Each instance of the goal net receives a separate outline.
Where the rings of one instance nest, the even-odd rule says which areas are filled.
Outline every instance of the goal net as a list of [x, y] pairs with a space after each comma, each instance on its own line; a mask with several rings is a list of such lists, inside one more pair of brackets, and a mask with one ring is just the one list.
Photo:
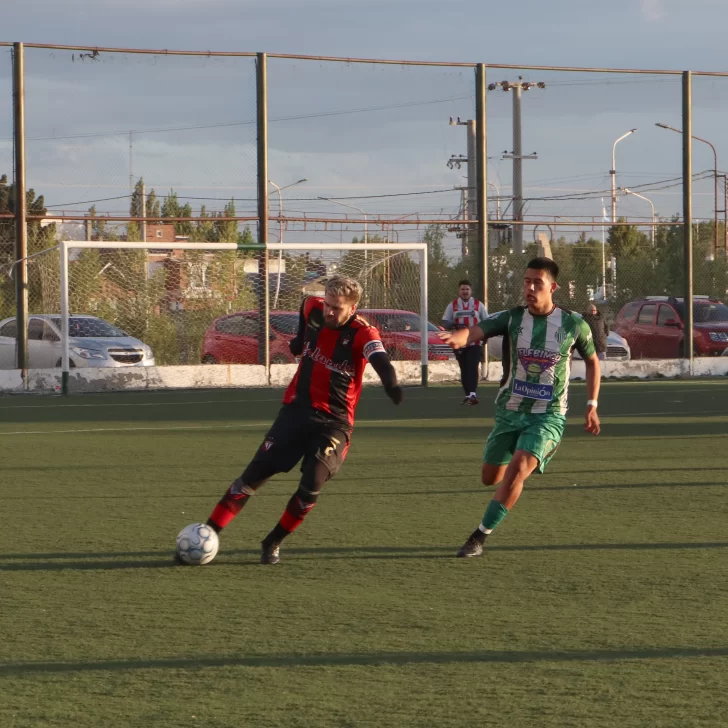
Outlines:
[[[287, 345], [297, 330], [299, 308], [306, 295], [323, 296], [326, 280], [337, 274], [359, 279], [365, 292], [358, 308], [379, 330], [392, 360], [410, 363], [400, 368], [406, 379], [426, 382], [428, 360], [449, 358], [449, 349], [440, 344], [427, 314], [427, 257], [425, 244], [272, 244], [266, 249], [256, 245], [240, 246], [234, 243], [63, 241], [57, 254], [60, 309], [44, 311], [51, 319], [49, 326], [58, 330], [60, 355], [58, 361], [67, 382], [68, 371], [81, 367], [99, 368], [240, 365], [264, 366], [267, 382], [271, 382], [271, 368], [296, 362]], [[206, 377], [203, 373], [194, 380], [205, 387]], [[53, 294], [46, 301], [58, 300]]]

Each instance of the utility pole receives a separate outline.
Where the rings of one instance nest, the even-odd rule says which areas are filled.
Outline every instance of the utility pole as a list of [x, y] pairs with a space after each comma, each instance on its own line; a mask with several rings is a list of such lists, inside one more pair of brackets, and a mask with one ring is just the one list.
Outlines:
[[544, 89], [547, 85], [542, 82], [535, 83], [523, 81], [520, 75], [517, 82], [504, 81], [487, 85], [489, 90], [495, 90], [500, 87], [504, 92], [513, 91], [513, 149], [511, 153], [504, 152], [503, 159], [513, 159], [513, 249], [515, 253], [523, 253], [523, 194], [522, 163], [523, 159], [538, 159], [537, 153], [522, 155], [522, 112], [521, 108], [522, 92], [535, 88]]
[[[449, 122], [451, 126], [465, 126], [467, 130], [467, 156], [453, 154], [447, 164], [450, 169], [456, 168], [460, 169], [463, 164], [467, 164], [467, 187], [462, 189], [467, 191], [467, 196], [464, 202], [464, 220], [477, 220], [477, 146], [476, 123], [474, 119], [462, 121], [459, 116], [455, 121], [451, 116]], [[477, 235], [476, 225], [466, 224], [462, 239], [462, 252], [464, 257], [476, 249]]]

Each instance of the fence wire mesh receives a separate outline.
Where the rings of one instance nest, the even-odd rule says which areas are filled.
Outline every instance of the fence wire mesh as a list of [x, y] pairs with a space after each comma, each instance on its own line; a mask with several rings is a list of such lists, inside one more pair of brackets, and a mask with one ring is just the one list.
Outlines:
[[[623, 335], [635, 358], [684, 356], [682, 297], [686, 288], [683, 212], [681, 75], [665, 73], [618, 73], [487, 68], [487, 307], [492, 313], [522, 302], [521, 280], [528, 257], [545, 251], [562, 267], [557, 302], [579, 312], [595, 301], [612, 329]], [[340, 267], [364, 279], [367, 308], [422, 314], [415, 260], [410, 254], [361, 261], [361, 254], [316, 250], [323, 243], [426, 242], [428, 250], [428, 318], [436, 324], [464, 278], [482, 285], [476, 230], [475, 67], [402, 65], [269, 57], [267, 61], [269, 214], [268, 241], [310, 245], [310, 252], [270, 253], [268, 294], [273, 317], [296, 311], [300, 298]], [[25, 49], [26, 154], [28, 199], [28, 253], [32, 256], [62, 240], [257, 243], [258, 231], [256, 58], [31, 48]], [[204, 359], [204, 335], [219, 317], [259, 310], [261, 292], [256, 253], [216, 253], [114, 251], [102, 249], [77, 251], [70, 266], [72, 312], [98, 315], [151, 347], [156, 364], [194, 364]], [[721, 167], [722, 131], [728, 121], [728, 78], [695, 74], [692, 81], [693, 185], [693, 271], [697, 337], [716, 346], [695, 345], [697, 355], [720, 353], [718, 339], [728, 289], [725, 173]], [[0, 82], [0, 215], [12, 213], [12, 50], [3, 47]], [[56, 253], [50, 252], [29, 262], [29, 313], [58, 316]], [[15, 315], [15, 290], [9, 271], [14, 258], [12, 217], [0, 218], [0, 315]], [[658, 296], [673, 308], [674, 320], [646, 299]], [[673, 348], [655, 344], [668, 327]], [[651, 317], [650, 326], [638, 331], [638, 319]], [[621, 320], [620, 311], [634, 312], [634, 320]], [[713, 301], [711, 311], [696, 307]]]

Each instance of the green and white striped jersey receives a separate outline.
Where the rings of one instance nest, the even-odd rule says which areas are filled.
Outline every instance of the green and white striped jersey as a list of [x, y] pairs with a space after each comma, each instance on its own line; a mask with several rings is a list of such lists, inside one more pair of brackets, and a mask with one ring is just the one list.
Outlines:
[[496, 314], [478, 324], [487, 339], [501, 334], [505, 337], [503, 347], [504, 381], [496, 400], [498, 407], [513, 411], [536, 414], [543, 413], [566, 414], [568, 407], [567, 399], [573, 349], [578, 350], [581, 356], [586, 359], [595, 353], [591, 330], [581, 316], [556, 306], [549, 315], [533, 316], [526, 307], [521, 306]]

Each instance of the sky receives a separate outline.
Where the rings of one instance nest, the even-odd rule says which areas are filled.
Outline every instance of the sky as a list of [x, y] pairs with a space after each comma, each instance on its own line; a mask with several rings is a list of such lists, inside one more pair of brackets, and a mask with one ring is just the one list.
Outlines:
[[[245, 0], [104, 0], [4, 0], [0, 41], [132, 48], [267, 52], [326, 56], [497, 64], [715, 71], [728, 71], [722, 51], [728, 8], [721, 0], [617, 0], [599, 5], [571, 0], [490, 2], [426, 0], [274, 0], [264, 3]], [[55, 211], [84, 212], [91, 204], [108, 213], [127, 211], [130, 179], [141, 177], [162, 196], [174, 188], [182, 201], [216, 210], [234, 196], [239, 214], [255, 213], [255, 79], [252, 59], [102, 53], [96, 60], [71, 51], [26, 49], [28, 181]], [[269, 60], [270, 178], [282, 187], [307, 179], [282, 193], [285, 213], [362, 217], [342, 202], [362, 209], [375, 233], [377, 214], [457, 217], [465, 171], [446, 167], [450, 156], [466, 153], [465, 128], [449, 125], [449, 116], [474, 117], [474, 79], [471, 67], [430, 68], [273, 59]], [[488, 82], [517, 79], [546, 82], [546, 88], [529, 91], [523, 98], [523, 152], [536, 152], [539, 159], [524, 161], [526, 215], [551, 220], [557, 235], [568, 232], [558, 219], [603, 215], [603, 204], [608, 210], [612, 143], [635, 126], [638, 131], [617, 145], [617, 184], [649, 197], [659, 215], [667, 217], [680, 212], [681, 135], [654, 127], [657, 121], [681, 128], [680, 76], [595, 74], [488, 69]], [[512, 150], [511, 93], [488, 93], [489, 194], [498, 189], [503, 214], [508, 216], [513, 166], [501, 155]], [[714, 142], [720, 169], [728, 169], [728, 147], [721, 132], [728, 127], [728, 79], [697, 76], [693, 82], [693, 133]], [[0, 47], [0, 172], [12, 169], [11, 71], [9, 49]], [[331, 242], [362, 234], [361, 224], [316, 231], [291, 230], [286, 240]], [[649, 202], [620, 193], [617, 213], [647, 223], [652, 218]], [[712, 176], [695, 184], [695, 215], [707, 219], [714, 215]], [[714, 163], [709, 146], [694, 143], [694, 172], [712, 171]], [[422, 229], [401, 230], [402, 239], [416, 240]]]

